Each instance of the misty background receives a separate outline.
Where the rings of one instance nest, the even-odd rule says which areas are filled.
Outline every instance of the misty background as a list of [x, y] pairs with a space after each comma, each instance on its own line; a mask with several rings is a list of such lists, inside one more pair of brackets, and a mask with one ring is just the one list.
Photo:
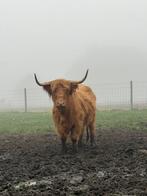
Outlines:
[[[0, 2], [0, 93], [1, 105], [5, 102], [10, 104], [12, 99], [20, 99], [19, 96], [23, 97], [22, 91], [24, 88], [31, 89], [35, 88], [39, 89], [34, 82], [33, 73], [37, 74], [40, 81], [46, 81], [58, 78], [65, 78], [75, 80], [81, 79], [89, 67], [89, 74], [86, 83], [90, 85], [97, 93], [100, 85], [102, 90], [104, 84], [109, 84], [113, 83], [122, 85], [128, 88], [130, 80], [138, 82], [147, 82], [147, 0], [76, 0], [74, 1], [68, 0], [2, 0]], [[142, 93], [147, 99], [147, 87]], [[98, 91], [98, 97], [103, 96], [102, 92]], [[33, 93], [29, 96], [38, 96]], [[13, 98], [8, 96], [13, 93]], [[6, 100], [8, 97], [9, 101]]]

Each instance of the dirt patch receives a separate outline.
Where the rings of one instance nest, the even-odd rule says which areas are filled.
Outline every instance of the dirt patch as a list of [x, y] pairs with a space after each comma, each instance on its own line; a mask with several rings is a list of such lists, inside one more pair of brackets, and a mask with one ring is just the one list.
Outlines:
[[70, 141], [68, 144], [68, 152], [64, 155], [60, 153], [61, 145], [58, 137], [54, 134], [50, 134], [6, 135], [0, 135], [0, 195], [5, 196], [11, 195], [12, 196], [34, 196], [46, 196], [44, 195], [53, 196], [61, 195], [68, 196], [81, 195], [85, 196], [102, 195], [108, 196], [121, 195], [138, 195], [143, 196], [147, 195], [147, 133], [141, 133], [122, 131], [110, 131], [102, 130], [97, 133], [97, 148], [92, 148], [88, 145], [84, 144], [83, 148], [79, 150], [79, 153], [73, 155]]

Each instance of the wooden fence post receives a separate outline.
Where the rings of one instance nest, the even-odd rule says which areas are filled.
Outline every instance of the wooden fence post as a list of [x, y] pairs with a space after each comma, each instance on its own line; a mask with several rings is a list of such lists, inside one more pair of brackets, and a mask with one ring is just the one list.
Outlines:
[[24, 90], [24, 100], [25, 108], [25, 112], [27, 112], [27, 91], [25, 87]]
[[133, 110], [133, 81], [130, 81], [130, 109]]

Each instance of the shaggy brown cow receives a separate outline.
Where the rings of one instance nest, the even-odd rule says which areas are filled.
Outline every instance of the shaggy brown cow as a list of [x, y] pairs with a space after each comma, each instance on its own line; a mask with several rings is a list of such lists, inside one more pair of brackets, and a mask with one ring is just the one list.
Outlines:
[[96, 98], [94, 94], [90, 88], [89, 87], [82, 84], [85, 80], [86, 79], [88, 74], [88, 69], [85, 76], [81, 81], [72, 81], [61, 79], [43, 83], [40, 83], [37, 78], [36, 74], [34, 74], [36, 82], [38, 85], [43, 87], [45, 91], [49, 92], [48, 93], [52, 98], [54, 104], [53, 109], [53, 117], [55, 124], [56, 127], [61, 139], [62, 143], [62, 150], [66, 152], [66, 141], [69, 134], [73, 145], [73, 151], [77, 151], [77, 144], [81, 144], [83, 133], [85, 128], [90, 131], [91, 145], [93, 145], [95, 140], [95, 128], [96, 106]]

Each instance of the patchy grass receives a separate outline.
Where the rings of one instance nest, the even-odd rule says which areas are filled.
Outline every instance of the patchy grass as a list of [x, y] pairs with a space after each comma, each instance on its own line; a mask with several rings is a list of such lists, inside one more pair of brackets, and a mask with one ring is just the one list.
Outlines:
[[141, 131], [147, 131], [147, 110], [134, 110], [132, 111], [107, 111], [97, 112], [96, 123], [98, 129], [104, 129], [109, 130], [107, 129], [124, 130], [134, 131], [132, 130]]
[[[6, 112], [2, 112], [1, 114], [0, 112], [0, 133], [24, 133], [43, 132], [47, 132], [51, 130], [54, 130], [54, 126], [52, 118], [51, 112], [38, 112], [34, 113], [28, 112], [29, 113], [9, 112], [11, 113]], [[117, 130], [127, 130], [134, 131], [132, 130], [143, 131], [147, 131], [147, 110], [136, 110], [132, 111], [103, 111], [97, 112], [97, 119], [96, 121], [97, 129], [103, 129], [107, 130], [112, 129]]]
[[34, 113], [28, 112], [30, 113], [12, 112], [8, 113], [2, 112], [4, 113], [0, 113], [0, 133], [22, 133], [43, 132], [47, 132], [54, 129], [53, 121], [52, 120], [51, 113], [43, 112], [38, 113]]

